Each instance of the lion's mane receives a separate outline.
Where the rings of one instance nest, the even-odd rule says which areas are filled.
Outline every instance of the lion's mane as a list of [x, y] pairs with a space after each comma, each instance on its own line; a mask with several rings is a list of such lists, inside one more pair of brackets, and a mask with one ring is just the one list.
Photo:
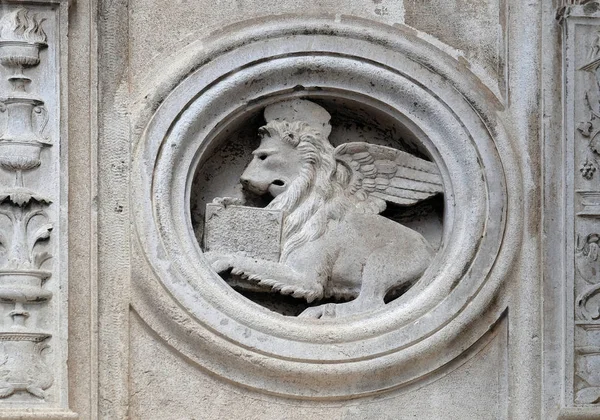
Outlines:
[[334, 148], [325, 136], [305, 122], [272, 121], [261, 128], [259, 132], [261, 136], [269, 136], [291, 144], [301, 152], [302, 164], [299, 176], [288, 186], [285, 192], [274, 198], [267, 208], [280, 210], [284, 211], [285, 215], [282, 238], [283, 246], [281, 258], [282, 263], [288, 258], [291, 252], [306, 243], [317, 239], [326, 232], [328, 220], [341, 220], [348, 207], [348, 201], [345, 196], [345, 187], [348, 183], [350, 176], [349, 169], [335, 159], [334, 154]]

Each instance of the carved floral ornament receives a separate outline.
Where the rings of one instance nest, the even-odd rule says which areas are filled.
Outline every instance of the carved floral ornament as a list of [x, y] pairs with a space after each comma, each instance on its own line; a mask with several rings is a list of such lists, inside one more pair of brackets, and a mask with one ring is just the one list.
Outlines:
[[[139, 250], [146, 258], [136, 267], [133, 306], [150, 327], [190, 359], [212, 371], [247, 386], [299, 398], [345, 398], [395, 388], [446, 365], [484, 335], [505, 309], [496, 296], [517, 245], [520, 217], [506, 189], [507, 181], [519, 188], [518, 172], [508, 140], [493, 116], [499, 106], [459, 64], [421, 40], [396, 29], [353, 22], [297, 21], [291, 18], [241, 29], [237, 37], [215, 37], [181, 55], [190, 59], [154, 86], [161, 86], [139, 110], [139, 125], [145, 124], [158, 99], [169, 94], [147, 124], [135, 153], [133, 201], [140, 204], [134, 216]], [[283, 294], [312, 302], [302, 317], [287, 316], [257, 304], [231, 287], [255, 285], [268, 302]], [[441, 201], [443, 222], [428, 230], [406, 214], [429, 200]], [[319, 169], [300, 183], [298, 174], [317, 161]], [[406, 285], [396, 299], [382, 299], [391, 288]], [[296, 379], [286, 385], [272, 379], [282, 374]], [[363, 300], [359, 295], [372, 285], [381, 288], [374, 292]], [[198, 208], [205, 214], [199, 224], [192, 221]], [[360, 387], [345, 378], [354, 375], [362, 377]], [[381, 237], [391, 246], [385, 249], [375, 245]], [[204, 205], [191, 208], [199, 195]], [[220, 278], [218, 270], [238, 278]], [[389, 214], [401, 207], [399, 220]], [[463, 336], [449, 346], [449, 336]], [[293, 220], [291, 208], [302, 209]], [[353, 271], [353, 261], [366, 270]], [[215, 161], [221, 163], [219, 170], [210, 170]], [[320, 176], [336, 183], [315, 181]]]
[[44, 284], [52, 275], [51, 237], [54, 226], [48, 211], [52, 200], [42, 193], [25, 186], [23, 173], [37, 170], [42, 163], [41, 149], [52, 145], [44, 132], [50, 116], [42, 98], [30, 89], [31, 80], [26, 74], [29, 68], [40, 65], [40, 50], [47, 48], [47, 37], [42, 27], [42, 20], [25, 8], [20, 7], [9, 11], [0, 17], [0, 63], [4, 68], [11, 90], [3, 94], [0, 100], [0, 167], [13, 175], [14, 182], [12, 186], [2, 185], [0, 189], [0, 303], [12, 307], [0, 333], [0, 398], [12, 402], [11, 397], [44, 400], [47, 396], [46, 391], [55, 383], [52, 369], [47, 366], [43, 351], [50, 347], [46, 340], [53, 336], [48, 332], [39, 330], [35, 321], [40, 315], [40, 306], [53, 298], [53, 293], [45, 288]]
[[600, 1], [596, 0], [562, 0], [561, 4], [557, 9], [556, 18], [559, 22], [563, 22], [565, 18], [568, 18], [571, 13], [573, 8], [582, 7], [586, 14], [590, 14], [594, 13], [600, 9]]
[[[600, 360], [599, 336], [600, 304], [600, 282], [598, 260], [598, 253], [600, 241], [597, 224], [598, 212], [598, 192], [595, 186], [600, 155], [600, 33], [595, 26], [580, 26], [589, 29], [583, 42], [581, 58], [573, 68], [575, 74], [580, 77], [575, 78], [576, 92], [575, 113], [578, 116], [567, 130], [572, 132], [575, 149], [575, 156], [579, 156], [581, 178], [577, 177], [566, 184], [574, 190], [573, 201], [578, 210], [574, 218], [574, 247], [567, 247], [569, 258], [574, 255], [574, 273], [567, 273], [568, 277], [573, 276], [573, 287], [566, 292], [574, 296], [573, 307], [567, 309], [567, 319], [573, 319], [573, 339], [567, 339], [568, 351], [573, 351], [572, 401], [577, 405], [600, 404], [600, 379], [597, 373]], [[582, 12], [596, 12], [598, 4], [590, 2], [585, 4], [596, 8]], [[567, 42], [571, 42], [575, 37], [568, 31]]]

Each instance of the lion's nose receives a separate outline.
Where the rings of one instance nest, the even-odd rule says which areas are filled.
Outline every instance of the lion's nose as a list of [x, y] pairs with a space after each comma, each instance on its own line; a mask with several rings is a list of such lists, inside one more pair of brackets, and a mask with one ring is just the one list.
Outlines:
[[250, 180], [244, 177], [241, 177], [240, 179], [241, 185], [242, 183], [243, 188], [248, 189], [249, 189], [250, 184]]

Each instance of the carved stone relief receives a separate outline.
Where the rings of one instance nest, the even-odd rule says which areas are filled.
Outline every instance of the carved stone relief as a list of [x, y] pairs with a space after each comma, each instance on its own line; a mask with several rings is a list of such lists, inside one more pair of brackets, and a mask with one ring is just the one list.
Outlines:
[[344, 143], [334, 148], [329, 141], [331, 115], [322, 107], [308, 100], [294, 99], [275, 103], [265, 108], [264, 115], [267, 124], [259, 128], [261, 141], [240, 179], [245, 190], [260, 197], [268, 196], [271, 201], [264, 209], [234, 205], [239, 198], [217, 198], [207, 215], [205, 255], [217, 272], [230, 271], [237, 286], [243, 289], [245, 283], [256, 284], [260, 289], [319, 303], [324, 299], [332, 299], [341, 303], [325, 303], [305, 309], [299, 316], [318, 318], [345, 316], [383, 307], [388, 293], [401, 289], [406, 290], [419, 279], [433, 258], [434, 249], [420, 233], [378, 215], [386, 210], [387, 202], [402, 206], [409, 206], [443, 192], [441, 175], [435, 164], [399, 150], [365, 142]]
[[[45, 48], [47, 38], [37, 17], [22, 7], [4, 15], [0, 21], [0, 63], [11, 72], [8, 80], [13, 90], [2, 100], [2, 111], [5, 115], [5, 126], [0, 138], [0, 167], [15, 174], [15, 185], [1, 192], [2, 202], [0, 214], [7, 219], [0, 237], [4, 252], [4, 263], [0, 273], [0, 301], [14, 305], [9, 315], [13, 322], [10, 328], [0, 334], [2, 342], [0, 397], [6, 398], [18, 391], [25, 391], [39, 398], [45, 398], [44, 391], [53, 384], [53, 375], [45, 365], [42, 352], [45, 346], [44, 341], [51, 336], [49, 333], [35, 330], [27, 321], [31, 314], [23, 305], [28, 304], [40, 305], [52, 298], [52, 293], [43, 288], [43, 284], [52, 274], [46, 269], [52, 256], [49, 252], [40, 249], [40, 243], [49, 240], [53, 226], [44, 208], [52, 201], [24, 186], [23, 172], [34, 170], [41, 164], [40, 156], [41, 148], [50, 144], [42, 135], [48, 116], [43, 100], [26, 89], [32, 80], [24, 74], [25, 68], [38, 65], [40, 49]], [[36, 127], [35, 117], [41, 114], [46, 120]]]
[[[66, 218], [61, 222], [58, 207], [66, 198], [58, 170], [60, 158], [66, 158], [66, 143], [59, 136], [60, 113], [58, 87], [54, 78], [56, 74], [59, 32], [57, 28], [58, 16], [66, 10], [54, 5], [47, 8], [40, 4], [31, 8], [16, 5], [3, 8], [4, 13], [0, 18], [0, 62], [5, 90], [0, 95], [0, 309], [3, 319], [0, 323], [0, 408], [5, 404], [14, 409], [35, 403], [38, 410], [50, 412], [69, 419], [73, 414], [66, 409], [65, 388], [65, 338], [66, 313], [61, 309], [66, 301], [64, 292], [66, 277], [64, 238], [60, 240]], [[65, 411], [56, 411], [60, 406]]]
[[[250, 1], [182, 2], [167, 6], [146, 0], [74, 2], [70, 51], [95, 57], [82, 64], [71, 60], [73, 100], [65, 94], [66, 0], [6, 0], [0, 12], [0, 418], [73, 418], [67, 399], [83, 410], [79, 418], [185, 418], [180, 413], [221, 419], [232, 413], [265, 418], [296, 417], [331, 418], [594, 418], [600, 407], [600, 4], [597, 0], [471, 1], [311, 1], [310, 14], [284, 1], [281, 8]], [[565, 29], [565, 55], [572, 55], [565, 70], [565, 149], [539, 149], [546, 129], [562, 127], [547, 110], [561, 108], [557, 96], [543, 94], [556, 71], [558, 56], [542, 47], [559, 39], [548, 27], [558, 4]], [[69, 127], [77, 153], [70, 164], [79, 178], [68, 185], [76, 199], [67, 200], [66, 103], [71, 114]], [[567, 218], [551, 217], [536, 205], [544, 198], [566, 208]], [[67, 207], [76, 236], [70, 244], [72, 283], [67, 285]], [[558, 282], [538, 275], [563, 264]], [[67, 289], [73, 297], [70, 310], [78, 319], [67, 328]], [[437, 404], [438, 417], [422, 415], [425, 404]], [[568, 185], [564, 196], [545, 191], [551, 185]], [[77, 337], [72, 341], [67, 375], [67, 330]], [[543, 246], [553, 241], [560, 250], [545, 255]], [[546, 404], [553, 415], [538, 416]], [[547, 170], [545, 154], [555, 154]], [[552, 387], [552, 401], [543, 400]]]
[[600, 180], [597, 175], [600, 155], [600, 29], [596, 19], [579, 20], [582, 15], [589, 16], [597, 11], [599, 3], [592, 1], [570, 2], [566, 7], [564, 26], [565, 30], [567, 81], [567, 103], [571, 108], [567, 107], [566, 146], [567, 176], [566, 180], [567, 220], [567, 249], [567, 261], [573, 261], [572, 265], [567, 265], [565, 292], [567, 299], [566, 315], [568, 319], [565, 360], [567, 371], [573, 374], [566, 377], [566, 406], [597, 405], [600, 401], [600, 337], [598, 333], [600, 326], [600, 269], [598, 256], [600, 224]]
[[[145, 0], [70, 2], [66, 0], [5, 0], [0, 8], [0, 419], [185, 418], [181, 413], [203, 418], [255, 417], [356, 418], [439, 418], [422, 412], [442, 413], [440, 418], [537, 418], [545, 404], [558, 420], [597, 418], [600, 408], [600, 0], [470, 1], [373, 0], [357, 1], [313, 0], [305, 12], [291, 2], [220, 1], [176, 2], [176, 6]], [[557, 5], [565, 33], [564, 123], [544, 111], [561, 107], [543, 94], [553, 76], [539, 77], [540, 69], [556, 71], [558, 55], [538, 47], [559, 41], [549, 26]], [[546, 127], [566, 127], [564, 148], [538, 149]], [[566, 217], [536, 207], [539, 198], [565, 209]], [[75, 156], [69, 164], [67, 132], [74, 134]], [[556, 281], [538, 275], [557, 268]], [[74, 237], [68, 242], [68, 207]], [[68, 284], [68, 247], [73, 281]], [[67, 326], [69, 310], [78, 321]], [[68, 166], [77, 173], [68, 184]], [[547, 170], [545, 154], [555, 154]], [[67, 64], [66, 52], [78, 56]]]
[[600, 280], [598, 268], [598, 234], [593, 233], [585, 236], [585, 238], [578, 237], [575, 257], [577, 270], [575, 308], [576, 325], [575, 338], [575, 403], [582, 404], [595, 404], [600, 402], [600, 378], [597, 373], [600, 362], [600, 326], [598, 322], [600, 318]]
[[[391, 389], [420, 378], [458, 356], [471, 341], [482, 337], [502, 314], [500, 300], [491, 305], [517, 247], [505, 245], [518, 240], [518, 217], [510, 227], [505, 222], [514, 196], [507, 194], [506, 183], [518, 175], [502, 126], [489, 111], [497, 106], [471, 75], [453, 71], [454, 61], [423, 41], [388, 27], [362, 27], [360, 21], [338, 25], [304, 18], [275, 19], [266, 26], [250, 24], [234, 37], [217, 38], [197, 51], [182, 52], [181, 68], [148, 85], [161, 87], [143, 94], [148, 109], [138, 109], [136, 126], [147, 126], [135, 149], [132, 200], [137, 239], [135, 255], [152, 266], [151, 273], [139, 264], [133, 276], [133, 307], [145, 322], [179, 351], [221, 376], [258, 390], [296, 398], [347, 398]], [[162, 311], [173, 298], [184, 311], [178, 315]], [[449, 349], [448, 335], [460, 334], [466, 324], [473, 326]], [[343, 379], [349, 375], [361, 375], [361, 390]], [[293, 385], [274, 380], [281, 375], [296, 378]], [[157, 111], [152, 98], [161, 102]]]

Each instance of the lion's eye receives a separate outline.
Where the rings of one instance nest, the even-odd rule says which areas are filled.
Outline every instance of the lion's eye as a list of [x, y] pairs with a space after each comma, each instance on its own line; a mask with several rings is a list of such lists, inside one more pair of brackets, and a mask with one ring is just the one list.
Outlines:
[[264, 160], [269, 156], [265, 153], [262, 153], [257, 155], [258, 159], [263, 160]]

